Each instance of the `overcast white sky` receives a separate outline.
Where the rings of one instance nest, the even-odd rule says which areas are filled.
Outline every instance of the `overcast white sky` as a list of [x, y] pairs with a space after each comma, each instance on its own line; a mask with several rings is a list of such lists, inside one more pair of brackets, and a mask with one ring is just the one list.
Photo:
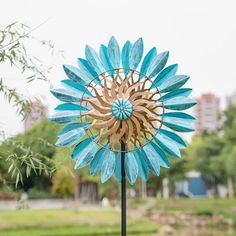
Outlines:
[[[1, 4], [1, 24], [6, 25], [15, 21], [25, 22], [33, 28], [50, 17], [48, 22], [32, 34], [39, 38], [55, 41], [57, 49], [64, 50], [65, 58], [58, 57], [53, 59], [43, 58], [46, 64], [54, 66], [50, 79], [53, 85], [65, 77], [61, 67], [62, 63], [76, 64], [76, 57], [84, 57], [84, 47], [86, 43], [97, 49], [100, 43], [106, 43], [113, 34], [122, 45], [127, 38], [134, 42], [138, 37], [143, 37], [146, 51], [155, 45], [159, 51], [170, 50], [170, 63], [179, 63], [179, 73], [190, 74], [191, 78], [187, 85], [194, 88], [193, 96], [197, 96], [205, 92], [213, 92], [222, 99], [236, 90], [236, 58], [236, 0], [200, 0], [196, 1], [190, 0], [102, 0], [52, 0], [48, 1], [44, 0], [39, 1], [25, 0], [16, 1], [8, 0]], [[50, 95], [48, 84], [41, 82], [34, 82], [29, 85], [22, 83], [22, 76], [18, 73], [5, 67], [1, 67], [0, 77], [14, 78], [7, 82], [8, 86], [16, 87], [27, 96], [35, 95], [44, 97], [47, 104], [51, 107], [55, 104], [55, 99]], [[22, 131], [22, 124], [19, 118], [15, 118], [15, 111], [0, 97], [0, 129], [4, 129], [9, 134], [14, 134]], [[36, 56], [43, 57], [43, 53], [37, 47], [32, 49]]]

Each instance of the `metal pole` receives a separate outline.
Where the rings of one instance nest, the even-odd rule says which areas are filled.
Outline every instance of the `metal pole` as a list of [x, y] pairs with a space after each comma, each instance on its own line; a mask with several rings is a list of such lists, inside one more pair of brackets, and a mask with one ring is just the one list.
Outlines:
[[125, 144], [122, 140], [121, 143], [121, 174], [122, 178], [121, 185], [121, 226], [122, 236], [126, 236], [126, 182], [125, 165], [125, 150], [126, 152]]

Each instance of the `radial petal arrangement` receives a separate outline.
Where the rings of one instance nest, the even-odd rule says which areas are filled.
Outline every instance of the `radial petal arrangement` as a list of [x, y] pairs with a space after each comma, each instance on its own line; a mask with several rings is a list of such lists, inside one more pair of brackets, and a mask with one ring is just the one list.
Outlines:
[[195, 118], [183, 112], [196, 104], [195, 100], [189, 97], [193, 89], [181, 87], [189, 80], [189, 76], [177, 74], [177, 64], [166, 66], [169, 55], [168, 51], [158, 53], [155, 47], [148, 51], [142, 60], [144, 51], [143, 40], [139, 39], [133, 44], [128, 40], [121, 50], [116, 40], [113, 36], [106, 46], [102, 44], [98, 53], [91, 47], [87, 45], [85, 49], [86, 59], [78, 58], [78, 66], [64, 65], [63, 67], [68, 79], [61, 81], [63, 88], [51, 90], [52, 94], [63, 103], [55, 108], [56, 113], [49, 118], [53, 121], [65, 125], [60, 132], [56, 146], [73, 146], [72, 159], [76, 161], [75, 168], [79, 169], [90, 164], [90, 175], [100, 173], [102, 182], [106, 181], [114, 174], [117, 180], [121, 182], [121, 141], [126, 146], [125, 170], [129, 183], [134, 184], [138, 176], [147, 181], [149, 169], [155, 175], [160, 175], [160, 167], [170, 168], [169, 155], [177, 158], [181, 158], [180, 149], [187, 147], [184, 140], [172, 131], [183, 132], [190, 132], [194, 130], [193, 125]]

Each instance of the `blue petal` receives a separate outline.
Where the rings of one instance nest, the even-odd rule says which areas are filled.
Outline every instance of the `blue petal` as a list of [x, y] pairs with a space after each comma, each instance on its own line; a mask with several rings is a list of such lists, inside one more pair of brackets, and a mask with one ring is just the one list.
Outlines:
[[105, 157], [107, 156], [108, 152], [107, 146], [104, 147], [106, 148], [101, 148], [96, 154], [94, 158], [91, 162], [90, 167], [90, 174], [93, 175], [94, 175], [101, 171], [101, 170], [103, 163]]
[[77, 102], [81, 101], [81, 97], [83, 96], [77, 93], [73, 92], [63, 89], [52, 89], [50, 90], [53, 95], [58, 99], [61, 101], [66, 102]]
[[75, 148], [72, 154], [72, 158], [73, 160], [77, 160], [75, 165], [75, 169], [79, 169], [84, 167], [92, 161], [97, 151], [98, 145], [90, 138], [88, 138], [79, 143]]
[[116, 159], [115, 157], [115, 153], [111, 151], [108, 151], [108, 155], [106, 155], [104, 160], [103, 163], [101, 170], [101, 182], [103, 183], [105, 182], [113, 175], [115, 167], [115, 163]]
[[130, 42], [131, 41], [126, 41], [126, 42], [123, 47], [122, 52], [122, 65], [124, 69], [124, 73], [126, 77], [127, 77], [127, 76], [129, 73], [130, 65], [129, 60], [130, 52], [132, 45]]
[[90, 110], [86, 108], [76, 104], [70, 103], [64, 103], [59, 105], [53, 110], [60, 111], [85, 111], [83, 112]]
[[153, 142], [151, 142], [148, 144], [152, 147], [153, 153], [154, 154], [155, 152], [156, 157], [158, 160], [159, 165], [163, 167], [168, 168], [170, 167], [170, 165], [169, 161], [167, 157], [163, 151], [158, 145]]
[[108, 56], [107, 47], [103, 45], [100, 46], [99, 54], [102, 62], [105, 68], [108, 72], [109, 75], [113, 77], [114, 75], [114, 70], [112, 66]]
[[177, 75], [172, 77], [171, 77], [160, 85], [158, 88], [159, 92], [164, 93], [169, 92], [176, 89], [181, 87], [182, 86], [189, 80], [189, 76], [185, 75]]
[[159, 129], [158, 131], [159, 135], [161, 135], [166, 139], [170, 140], [176, 144], [179, 148], [186, 148], [187, 146], [183, 139], [181, 137], [174, 133], [170, 131], [162, 129]]
[[57, 123], [62, 124], [70, 123], [71, 122], [79, 119], [81, 114], [80, 115], [80, 111], [61, 111], [63, 112], [59, 112], [49, 117], [50, 120]]
[[98, 73], [96, 74], [101, 74], [105, 71], [103, 65], [103, 64], [100, 59], [99, 56], [95, 50], [91, 47], [87, 45], [85, 49], [85, 55], [87, 60], [95, 71]]
[[175, 112], [171, 113], [165, 113], [163, 116], [163, 125], [164, 125], [176, 131], [181, 132], [189, 132], [194, 131], [194, 128], [192, 124], [191, 124], [195, 119], [195, 118], [187, 114], [179, 112]]
[[161, 53], [156, 56], [153, 60], [147, 71], [146, 76], [147, 74], [147, 77], [151, 78], [153, 77], [162, 70], [165, 66], [167, 62], [169, 56], [169, 52], [167, 51], [162, 53]]
[[92, 123], [88, 122], [84, 122], [86, 123], [73, 123], [69, 124], [62, 128], [60, 132], [59, 131], [59, 135], [61, 135], [66, 134], [66, 133], [71, 131], [74, 130], [78, 129], [79, 128], [88, 126]]
[[125, 171], [128, 178], [128, 180], [132, 186], [134, 184], [138, 176], [138, 165], [135, 158], [134, 154], [130, 152], [127, 152], [125, 156]]
[[170, 113], [166, 113], [163, 115], [161, 116], [168, 117], [179, 118], [187, 120], [188, 122], [192, 122], [196, 121], [196, 118], [188, 114], [181, 112], [168, 112]]
[[130, 51], [129, 60], [130, 69], [135, 70], [138, 66], [142, 58], [143, 54], [143, 39], [141, 38], [139, 38], [134, 44], [131, 49]]
[[139, 79], [140, 79], [146, 75], [146, 73], [154, 59], [157, 55], [157, 51], [155, 47], [153, 47], [146, 55], [143, 61], [140, 71]]
[[193, 99], [188, 97], [175, 97], [177, 98], [173, 98], [168, 100], [162, 103], [165, 105], [163, 106], [167, 109], [174, 110], [184, 110], [189, 108], [197, 104], [196, 100]]
[[87, 61], [81, 58], [78, 58], [77, 63], [78, 61], [78, 65], [81, 70], [81, 71], [85, 76], [89, 84], [91, 81], [97, 84], [101, 84], [101, 82], [98, 75], [90, 65]]
[[162, 71], [160, 72], [153, 82], [152, 86], [151, 87], [151, 88], [155, 88], [155, 87], [159, 86], [171, 77], [172, 77], [176, 74], [178, 67], [178, 65], [176, 64], [172, 64], [174, 65], [171, 65], [167, 67]]
[[73, 92], [80, 94], [80, 97], [84, 96], [87, 97], [93, 97], [93, 96], [89, 90], [83, 86], [70, 80], [62, 80], [61, 82], [63, 86], [67, 89], [71, 90]]
[[180, 158], [181, 156], [179, 148], [176, 144], [177, 143], [172, 142], [171, 140], [167, 138], [163, 135], [161, 133], [157, 132], [157, 133], [154, 137], [154, 139], [158, 144], [161, 148], [171, 155], [174, 155], [172, 156]]
[[116, 37], [112, 36], [108, 44], [108, 54], [112, 67], [115, 69], [120, 67], [120, 51], [118, 43], [115, 38]]
[[86, 85], [87, 84], [86, 80], [84, 80], [83, 76], [79, 70], [79, 69], [73, 66], [69, 65], [63, 65], [63, 68], [66, 74], [69, 78], [70, 79], [73, 81], [78, 83], [82, 85]]
[[147, 144], [143, 147], [142, 147], [141, 151], [146, 162], [149, 168], [152, 172], [154, 174], [158, 176], [160, 175], [160, 166], [158, 160], [154, 151], [153, 150], [153, 149], [149, 142], [148, 144]]
[[147, 181], [148, 177], [148, 166], [144, 158], [142, 153], [139, 149], [135, 149], [134, 154], [134, 155], [136, 159], [136, 161], [138, 165], [138, 175], [145, 181]]
[[121, 152], [118, 152], [116, 160], [115, 169], [115, 176], [118, 182], [121, 182], [122, 178], [121, 173]]
[[192, 89], [188, 88], [179, 88], [181, 89], [177, 89], [171, 92], [166, 94], [158, 99], [158, 101], [166, 101], [173, 98], [180, 97], [186, 97], [190, 95], [192, 91]]
[[76, 128], [78, 129], [74, 129], [64, 134], [59, 136], [59, 138], [56, 143], [57, 146], [71, 146], [79, 141], [86, 133], [84, 129], [85, 128]]

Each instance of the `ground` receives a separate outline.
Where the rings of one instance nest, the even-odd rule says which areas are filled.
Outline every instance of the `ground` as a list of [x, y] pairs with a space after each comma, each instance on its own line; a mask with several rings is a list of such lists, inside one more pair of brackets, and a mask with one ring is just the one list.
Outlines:
[[[236, 223], [236, 200], [196, 200], [188, 199], [166, 200], [150, 199], [152, 200], [133, 200], [128, 202], [129, 207], [128, 211], [130, 215], [128, 218], [128, 235], [153, 236], [160, 235], [156, 232], [163, 232], [168, 231], [169, 235], [186, 235], [203, 235], [225, 236], [226, 235], [236, 235], [235, 227]], [[120, 213], [112, 209], [108, 210], [100, 209], [83, 208], [78, 210], [65, 209], [55, 210], [24, 210], [0, 211], [0, 236], [31, 236], [62, 235], [73, 236], [120, 235]], [[195, 234], [196, 228], [199, 233]]]
[[[87, 235], [91, 236], [98, 235], [120, 235], [120, 213], [114, 210], [93, 210], [89, 209], [77, 210], [71, 210], [65, 209], [63, 210], [32, 210], [4, 211], [0, 212], [0, 236], [22, 236], [61, 235]], [[136, 235], [147, 236], [152, 235], [158, 231], [158, 225], [147, 220], [139, 220], [134, 217], [128, 217], [128, 229], [129, 235]]]

